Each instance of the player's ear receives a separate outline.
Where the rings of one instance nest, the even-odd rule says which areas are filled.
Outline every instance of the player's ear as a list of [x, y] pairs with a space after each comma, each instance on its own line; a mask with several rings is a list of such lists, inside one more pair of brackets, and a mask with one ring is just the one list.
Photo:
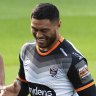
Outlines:
[[56, 22], [56, 25], [57, 29], [56, 27], [57, 31], [61, 26], [61, 21], [60, 20]]
[[61, 26], [61, 21], [59, 20], [58, 25], [59, 29]]

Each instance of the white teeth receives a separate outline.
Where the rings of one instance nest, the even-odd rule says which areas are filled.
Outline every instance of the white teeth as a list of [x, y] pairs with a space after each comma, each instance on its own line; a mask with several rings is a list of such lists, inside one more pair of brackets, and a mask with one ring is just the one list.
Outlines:
[[44, 39], [38, 39], [38, 42], [44, 42], [46, 40]]
[[44, 41], [46, 39], [38, 39], [38, 41]]

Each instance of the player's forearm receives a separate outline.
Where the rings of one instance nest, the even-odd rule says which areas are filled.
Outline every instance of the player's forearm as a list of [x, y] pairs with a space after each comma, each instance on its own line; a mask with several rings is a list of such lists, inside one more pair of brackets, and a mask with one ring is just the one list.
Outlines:
[[5, 83], [5, 76], [3, 71], [1, 72], [0, 70], [0, 85], [4, 85]]
[[3, 59], [0, 55], [0, 85], [4, 85], [5, 83], [5, 77], [4, 66]]

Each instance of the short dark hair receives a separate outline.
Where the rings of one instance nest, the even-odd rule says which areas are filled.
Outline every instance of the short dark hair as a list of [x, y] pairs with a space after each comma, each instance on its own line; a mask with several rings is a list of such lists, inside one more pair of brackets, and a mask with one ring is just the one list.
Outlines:
[[36, 8], [32, 11], [31, 18], [31, 19], [34, 18], [41, 20], [42, 19], [49, 19], [51, 21], [55, 21], [59, 20], [59, 11], [56, 6], [50, 3], [40, 3], [40, 4], [36, 6]]

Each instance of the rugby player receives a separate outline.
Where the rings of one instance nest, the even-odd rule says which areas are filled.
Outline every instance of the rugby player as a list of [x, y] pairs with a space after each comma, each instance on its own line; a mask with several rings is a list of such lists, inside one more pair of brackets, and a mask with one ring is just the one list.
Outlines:
[[31, 94], [31, 96], [96, 96], [96, 91], [95, 84], [90, 72], [89, 71], [87, 61], [85, 57], [78, 51], [76, 49], [69, 41], [61, 36], [59, 32], [59, 27], [60, 29], [61, 23], [59, 13], [59, 11], [55, 5], [48, 3], [42, 3], [37, 6], [36, 6], [32, 12], [31, 17], [31, 30], [33, 35], [35, 39], [35, 42], [25, 43], [21, 49], [19, 57], [20, 61], [20, 67], [17, 80], [12, 84], [5, 87], [2, 96], [28, 96], [28, 94]]

